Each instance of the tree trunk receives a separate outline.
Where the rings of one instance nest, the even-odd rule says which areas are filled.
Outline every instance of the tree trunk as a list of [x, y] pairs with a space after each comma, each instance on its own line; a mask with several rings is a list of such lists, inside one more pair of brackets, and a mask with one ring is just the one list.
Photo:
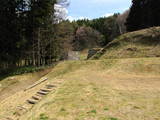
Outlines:
[[38, 32], [37, 38], [38, 42], [37, 40], [37, 48], [38, 46], [37, 53], [37, 65], [40, 66], [41, 57], [40, 52], [40, 28], [39, 27], [37, 32]]

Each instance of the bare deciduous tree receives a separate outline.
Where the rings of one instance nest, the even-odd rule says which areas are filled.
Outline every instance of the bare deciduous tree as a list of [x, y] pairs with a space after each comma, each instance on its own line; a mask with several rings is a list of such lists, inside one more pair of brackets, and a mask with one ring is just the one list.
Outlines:
[[131, 10], [126, 10], [125, 12], [121, 14], [117, 17], [117, 21], [119, 28], [120, 34], [122, 34], [126, 33], [126, 27], [125, 23], [130, 11]]

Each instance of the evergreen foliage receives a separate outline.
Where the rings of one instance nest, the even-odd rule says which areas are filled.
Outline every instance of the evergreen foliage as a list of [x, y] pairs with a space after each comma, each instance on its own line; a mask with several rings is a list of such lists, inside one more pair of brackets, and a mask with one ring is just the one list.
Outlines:
[[127, 30], [130, 31], [134, 31], [142, 29], [160, 25], [160, 13], [159, 15], [160, 10], [159, 6], [160, 2], [160, 0], [154, 1], [156, 0], [132, 0], [132, 5], [130, 11], [129, 17], [127, 18], [126, 27], [127, 25]]
[[[15, 67], [30, 66], [42, 66], [51, 64], [57, 60], [57, 54], [60, 54], [55, 52], [57, 48], [55, 47], [58, 43], [56, 42], [60, 42], [54, 39], [55, 27], [55, 21], [54, 23], [55, 15], [55, 11], [54, 7], [57, 2], [56, 0], [1, 0], [0, 3], [0, 37], [0, 52], [1, 50], [0, 57], [0, 71], [11, 68]], [[60, 3], [61, 0], [57, 1]], [[63, 0], [62, 2], [67, 2]]]

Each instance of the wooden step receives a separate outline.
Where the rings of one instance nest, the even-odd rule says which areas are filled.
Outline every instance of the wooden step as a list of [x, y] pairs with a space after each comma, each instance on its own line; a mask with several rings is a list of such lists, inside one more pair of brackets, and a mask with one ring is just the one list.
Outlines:
[[36, 104], [37, 102], [38, 101], [31, 100], [27, 100], [27, 103], [32, 104]]
[[32, 99], [39, 101], [41, 98], [40, 98], [36, 96], [32, 96]]
[[40, 89], [40, 91], [45, 92], [51, 92], [51, 90], [45, 89]]
[[42, 95], [47, 95], [48, 93], [49, 92], [44, 92], [40, 91], [36, 93]]

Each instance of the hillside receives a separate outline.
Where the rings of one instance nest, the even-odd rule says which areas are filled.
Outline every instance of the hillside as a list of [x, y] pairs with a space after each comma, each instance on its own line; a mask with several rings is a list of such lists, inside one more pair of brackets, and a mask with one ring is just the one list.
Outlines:
[[116, 39], [108, 45], [91, 58], [100, 60], [89, 60], [87, 61], [83, 60], [86, 56], [86, 50], [81, 53], [79, 61], [67, 61], [61, 62], [52, 69], [36, 74], [27, 74], [10, 77], [0, 81], [0, 120], [159, 120], [160, 118], [160, 86], [160, 51], [159, 53], [160, 43], [159, 39], [160, 35], [160, 27], [152, 28], [134, 32], [125, 34]]
[[[27, 91], [20, 91], [7, 98], [0, 102], [0, 120], [7, 120], [6, 117], [14, 119], [17, 118], [20, 120], [153, 120], [159, 120], [160, 107], [160, 93], [159, 95], [160, 87], [160, 58], [132, 58], [128, 59], [114, 59], [90, 61], [71, 61], [63, 62], [57, 65], [48, 75], [44, 76], [49, 80]], [[29, 104], [25, 102], [33, 96], [34, 96], [36, 92], [43, 88], [48, 83], [55, 85], [55, 87], [48, 95], [44, 96], [34, 105]], [[17, 106], [19, 106], [27, 108], [24, 113], [16, 113]]]
[[102, 58], [100, 59], [115, 58], [132, 58], [149, 57], [160, 57], [160, 27], [154, 27], [152, 28], [146, 29], [138, 31], [132, 32], [122, 35], [111, 42], [103, 49], [96, 54], [90, 59], [97, 59]]
[[0, 81], [0, 101], [24, 89], [28, 86], [33, 84], [33, 83], [37, 81], [42, 77], [49, 73], [51, 70], [51, 68], [47, 68], [36, 72], [23, 74], [21, 75], [16, 75], [8, 77]]
[[160, 13], [160, 0], [125, 0], [121, 1], [103, 0], [91, 0], [87, 1], [81, 0], [0, 0], [0, 6], [1, 10], [0, 15], [0, 95], [0, 120], [160, 120]]

